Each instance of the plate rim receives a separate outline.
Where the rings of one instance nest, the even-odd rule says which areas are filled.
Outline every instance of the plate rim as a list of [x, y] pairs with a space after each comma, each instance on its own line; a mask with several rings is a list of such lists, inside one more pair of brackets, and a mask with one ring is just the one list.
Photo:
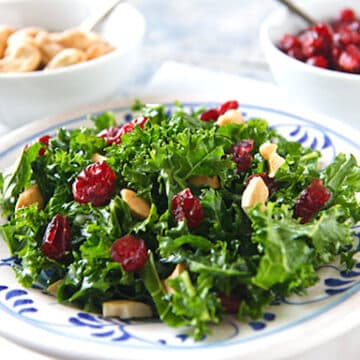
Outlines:
[[[102, 103], [72, 111], [67, 112], [36, 121], [15, 130], [0, 138], [0, 157], [5, 156], [7, 152], [14, 152], [13, 148], [8, 148], [10, 143], [17, 139], [15, 147], [28, 139], [33, 139], [35, 134], [40, 131], [44, 132], [60, 123], [68, 120], [76, 122], [90, 114], [98, 113], [103, 111], [129, 108], [134, 101], [134, 98], [127, 98], [106, 103]], [[241, 105], [245, 107], [255, 107], [262, 110], [283, 114], [291, 118], [297, 118], [303, 121], [318, 125], [320, 128], [335, 134], [346, 140], [350, 140], [343, 133], [348, 134], [352, 133], [352, 137], [360, 137], [359, 131], [341, 123], [336, 120], [317, 114], [309, 114], [296, 111], [290, 111], [284, 108], [280, 109], [263, 106], [252, 102], [248, 102]], [[351, 318], [340, 322], [343, 326], [334, 333], [328, 330], [320, 333], [328, 335], [326, 336], [312, 336], [310, 340], [311, 347], [317, 346], [338, 336], [342, 333], [349, 331], [360, 324], [360, 309], [355, 314], [351, 313]], [[17, 335], [5, 333], [0, 326], [0, 335], [12, 341], [43, 353], [58, 356], [68, 356], [63, 351], [59, 352], [44, 348], [44, 344], [41, 341], [35, 344], [34, 341], [20, 341]], [[338, 304], [334, 305], [331, 310], [325, 312], [305, 322], [307, 326], [320, 320], [331, 312], [341, 312], [343, 307], [353, 303], [356, 305], [356, 299], [360, 300], [360, 292], [358, 288], [357, 291]], [[201, 97], [197, 97], [191, 96], [182, 98], [180, 102], [186, 105], [191, 104], [197, 105], [201, 104], [205, 105], [213, 103], [219, 103], [219, 99], [205, 100]], [[140, 99], [145, 103], [150, 103], [173, 104], [175, 99], [162, 96], [160, 97], [145, 97]], [[274, 347], [274, 337], [280, 333], [284, 336], [284, 330], [281, 330], [275, 334], [262, 337], [262, 342], [263, 352], [266, 353], [269, 347]], [[210, 346], [208, 348], [194, 349], [188, 349], [184, 348], [185, 351], [210, 351], [215, 355], [219, 350], [232, 349], [233, 346], [229, 345], [228, 347], [221, 346], [218, 348]], [[241, 351], [242, 354], [237, 350], [236, 356], [245, 356], [250, 359], [253, 356], [258, 357], [258, 348], [254, 351], [250, 349]], [[293, 346], [291, 352], [286, 352], [283, 356], [295, 355], [303, 350], [300, 346]], [[138, 349], [136, 357], [130, 359], [138, 359], [142, 351], [148, 351], [148, 349]], [[80, 352], [76, 358], [89, 358], [89, 356]], [[158, 355], [159, 360], [163, 358], [164, 352], [162, 349]], [[334, 128], [341, 125], [342, 133], [337, 132]], [[299, 327], [293, 326], [292, 329], [285, 331], [291, 333]], [[254, 345], [252, 341], [240, 344], [243, 345]], [[50, 333], [43, 329], [37, 328], [37, 330], [45, 331], [48, 337]], [[221, 356], [228, 355], [231, 359], [233, 354], [221, 354]], [[360, 146], [351, 140], [356, 147], [360, 149]], [[74, 353], [68, 354], [69, 358], [73, 358]], [[51, 334], [57, 338], [60, 334]], [[184, 353], [179, 350], [183, 357]], [[24, 323], [19, 319], [21, 325]], [[239, 346], [239, 344], [234, 344], [234, 346]], [[78, 341], [82, 342], [79, 338]]]

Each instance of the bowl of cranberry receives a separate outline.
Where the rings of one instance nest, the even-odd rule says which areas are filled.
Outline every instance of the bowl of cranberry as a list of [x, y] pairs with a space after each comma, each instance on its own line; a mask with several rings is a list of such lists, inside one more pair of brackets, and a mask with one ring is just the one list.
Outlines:
[[301, 2], [301, 7], [317, 21], [314, 25], [309, 25], [296, 15], [283, 8], [277, 9], [266, 18], [261, 26], [260, 35], [261, 44], [265, 55], [276, 82], [287, 91], [288, 96], [296, 105], [300, 105], [306, 109], [332, 116], [355, 127], [360, 128], [360, 103], [359, 99], [360, 89], [360, 0], [311, 0]]

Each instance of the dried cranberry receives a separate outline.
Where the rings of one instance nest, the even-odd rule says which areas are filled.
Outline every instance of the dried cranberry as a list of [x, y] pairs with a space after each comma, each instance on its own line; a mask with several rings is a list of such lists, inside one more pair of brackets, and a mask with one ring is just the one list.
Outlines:
[[135, 126], [137, 125], [138, 126], [142, 129], [144, 129], [144, 127], [147, 121], [148, 121], [148, 117], [141, 117], [143, 116], [139, 117], [133, 120], [132, 122], [134, 125]]
[[230, 100], [218, 106], [217, 110], [219, 115], [219, 116], [224, 114], [229, 110], [235, 110], [239, 108], [239, 104], [238, 101], [234, 100]]
[[302, 44], [302, 50], [307, 59], [308, 58], [317, 55], [322, 55], [327, 57], [331, 51], [333, 40], [332, 35], [332, 31], [329, 25], [320, 23], [315, 25], [301, 34], [299, 38]]
[[220, 300], [221, 304], [223, 308], [227, 313], [231, 313], [233, 314], [238, 312], [240, 304], [240, 298], [237, 297], [232, 295], [219, 294], [218, 296]]
[[338, 60], [338, 65], [341, 70], [345, 72], [354, 73], [356, 73], [360, 71], [360, 50], [354, 45], [350, 45], [348, 46], [347, 46], [346, 50], [342, 52]]
[[261, 177], [266, 185], [269, 191], [269, 194], [270, 196], [278, 190], [278, 183], [275, 178], [271, 178], [265, 173], [259, 173], [257, 174], [253, 174], [248, 177], [247, 181], [246, 186], [249, 184], [250, 180], [254, 178], [255, 177]]
[[216, 121], [218, 119], [219, 115], [218, 110], [214, 108], [212, 109], [210, 109], [200, 114], [200, 120], [203, 121]]
[[324, 204], [329, 200], [331, 195], [329, 191], [323, 185], [322, 181], [319, 179], [313, 179], [311, 183], [300, 195], [296, 202], [294, 213], [295, 218], [301, 218], [301, 222], [305, 223], [309, 222], [312, 217], [317, 214]]
[[116, 175], [109, 165], [105, 161], [100, 161], [92, 164], [86, 167], [77, 177], [72, 186], [72, 189], [74, 200], [82, 204], [90, 203], [94, 206], [99, 206], [107, 204], [113, 195], [115, 190], [116, 180]]
[[354, 10], [350, 8], [346, 8], [341, 11], [339, 16], [338, 21], [343, 22], [351, 22], [355, 20], [356, 16]]
[[43, 144], [46, 146], [41, 148], [40, 147], [38, 154], [39, 156], [43, 156], [45, 153], [50, 141], [51, 137], [50, 135], [44, 135], [38, 139], [38, 142]]
[[253, 150], [254, 142], [251, 138], [247, 140], [243, 140], [236, 144], [231, 147], [230, 151], [233, 156], [232, 160], [237, 164], [237, 171], [240, 172], [247, 170], [250, 166], [252, 159], [251, 151]]
[[314, 66], [322, 68], [328, 68], [328, 61], [322, 56], [312, 56], [314, 57], [310, 57], [306, 62], [306, 63], [311, 65]]
[[124, 270], [128, 272], [135, 272], [140, 270], [144, 266], [146, 262], [148, 257], [147, 252], [147, 248], [144, 241], [131, 235], [126, 235], [116, 240], [113, 244], [110, 251], [112, 260], [121, 264]]
[[190, 189], [186, 188], [181, 192], [173, 196], [172, 201], [172, 213], [174, 217], [177, 221], [181, 221], [186, 219], [188, 226], [192, 228], [200, 225], [203, 219], [203, 209], [199, 199], [192, 194]]
[[281, 38], [281, 39], [279, 43], [279, 48], [283, 51], [287, 53], [291, 50], [293, 50], [301, 47], [301, 43], [297, 36], [286, 34]]
[[114, 126], [103, 130], [97, 135], [100, 137], [104, 138], [109, 145], [114, 144], [119, 145], [121, 142], [122, 136], [134, 130], [135, 126], [139, 126], [142, 129], [144, 129], [145, 124], [148, 120], [148, 118], [146, 117], [138, 117], [132, 121], [121, 126]]
[[64, 256], [66, 252], [70, 247], [71, 235], [69, 223], [67, 217], [57, 214], [52, 219], [48, 225], [44, 234], [41, 248], [44, 255], [51, 259], [57, 260], [61, 260]]

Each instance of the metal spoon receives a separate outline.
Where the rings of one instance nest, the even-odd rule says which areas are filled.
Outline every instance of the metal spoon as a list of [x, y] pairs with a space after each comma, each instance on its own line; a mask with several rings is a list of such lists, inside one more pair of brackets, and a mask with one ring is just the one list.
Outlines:
[[124, 1], [125, 0], [113, 0], [102, 9], [101, 11], [91, 15], [83, 21], [80, 25], [79, 29], [85, 32], [89, 32], [92, 31], [97, 24], [108, 15], [109, 15], [114, 8], [120, 3]]
[[292, 12], [296, 14], [306, 21], [309, 25], [313, 25], [318, 22], [311, 16], [305, 12], [290, 0], [276, 0], [279, 2], [284, 5]]

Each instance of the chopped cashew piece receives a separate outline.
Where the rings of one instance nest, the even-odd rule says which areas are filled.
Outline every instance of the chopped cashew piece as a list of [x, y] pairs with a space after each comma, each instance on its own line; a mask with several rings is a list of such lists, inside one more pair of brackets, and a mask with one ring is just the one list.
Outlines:
[[37, 70], [41, 62], [41, 54], [39, 50], [34, 46], [29, 43], [19, 43], [8, 47], [5, 54], [4, 58], [0, 60], [0, 72], [27, 72]]
[[142, 198], [137, 196], [137, 194], [133, 191], [129, 189], [122, 189], [120, 193], [120, 194], [122, 198], [128, 205], [133, 216], [143, 219], [147, 218], [150, 212], [150, 206], [146, 200]]
[[76, 29], [72, 29], [59, 33], [53, 33], [52, 35], [52, 39], [56, 42], [67, 48], [73, 48], [84, 51], [88, 48], [92, 41], [91, 37], [86, 33], [80, 30]]
[[52, 40], [49, 34], [45, 31], [41, 31], [36, 35], [35, 40], [36, 43], [42, 55], [42, 63], [46, 65], [60, 52], [65, 48], [61, 45]]
[[107, 159], [106, 157], [98, 153], [94, 153], [93, 155], [92, 153], [91, 159], [93, 162], [97, 162], [106, 161]]
[[115, 48], [111, 46], [107, 43], [103, 41], [98, 41], [94, 43], [89, 45], [89, 46], [86, 50], [86, 54], [87, 60], [91, 60], [99, 57], [111, 52], [115, 50]]
[[265, 143], [260, 146], [259, 151], [263, 158], [268, 161], [269, 172], [268, 175], [270, 178], [274, 177], [277, 171], [285, 161], [285, 159], [280, 156], [276, 151], [277, 149], [277, 145], [272, 143]]
[[269, 196], [269, 192], [268, 188], [265, 183], [261, 177], [255, 177], [250, 180], [242, 195], [241, 207], [245, 211], [257, 205], [257, 204], [261, 204], [260, 210], [265, 210], [265, 203]]
[[269, 171], [268, 176], [272, 179], [275, 175], [278, 169], [284, 164], [285, 160], [285, 159], [278, 154], [277, 153], [273, 153], [270, 157], [268, 161], [269, 167]]
[[60, 279], [56, 281], [47, 287], [47, 292], [50, 294], [55, 296], [58, 288], [60, 288], [58, 287], [64, 283], [64, 279]]
[[64, 67], [81, 63], [85, 61], [86, 59], [85, 53], [83, 51], [73, 48], [68, 48], [61, 51], [54, 56], [48, 64], [45, 69], [54, 69]]
[[163, 279], [162, 283], [167, 294], [168, 293], [173, 293], [174, 291], [171, 286], [167, 283], [167, 280], [173, 279], [177, 277], [187, 269], [187, 266], [183, 263], [178, 263], [172, 273], [164, 280]]
[[240, 111], [232, 109], [227, 111], [226, 110], [225, 114], [221, 115], [216, 122], [216, 123], [218, 126], [222, 126], [230, 124], [243, 124], [246, 122], [245, 121]]
[[145, 318], [152, 317], [153, 313], [151, 307], [147, 304], [135, 301], [125, 300], [110, 300], [112, 301], [107, 301], [102, 304], [102, 310], [103, 316], [108, 317], [118, 317], [122, 319], [141, 318]]
[[210, 176], [193, 176], [195, 177], [191, 177], [188, 181], [188, 184], [193, 185], [208, 185], [212, 188], [215, 189], [219, 189], [220, 187], [220, 182], [218, 176], [208, 177]]
[[15, 29], [12, 28], [8, 26], [2, 25], [0, 27], [0, 58], [2, 58], [4, 56], [5, 50], [7, 46], [7, 42], [9, 37], [15, 32]]
[[26, 189], [20, 194], [16, 204], [15, 209], [17, 210], [21, 208], [27, 207], [33, 204], [37, 203], [39, 209], [43, 209], [44, 205], [44, 200], [39, 188], [38, 184], [33, 184]]

